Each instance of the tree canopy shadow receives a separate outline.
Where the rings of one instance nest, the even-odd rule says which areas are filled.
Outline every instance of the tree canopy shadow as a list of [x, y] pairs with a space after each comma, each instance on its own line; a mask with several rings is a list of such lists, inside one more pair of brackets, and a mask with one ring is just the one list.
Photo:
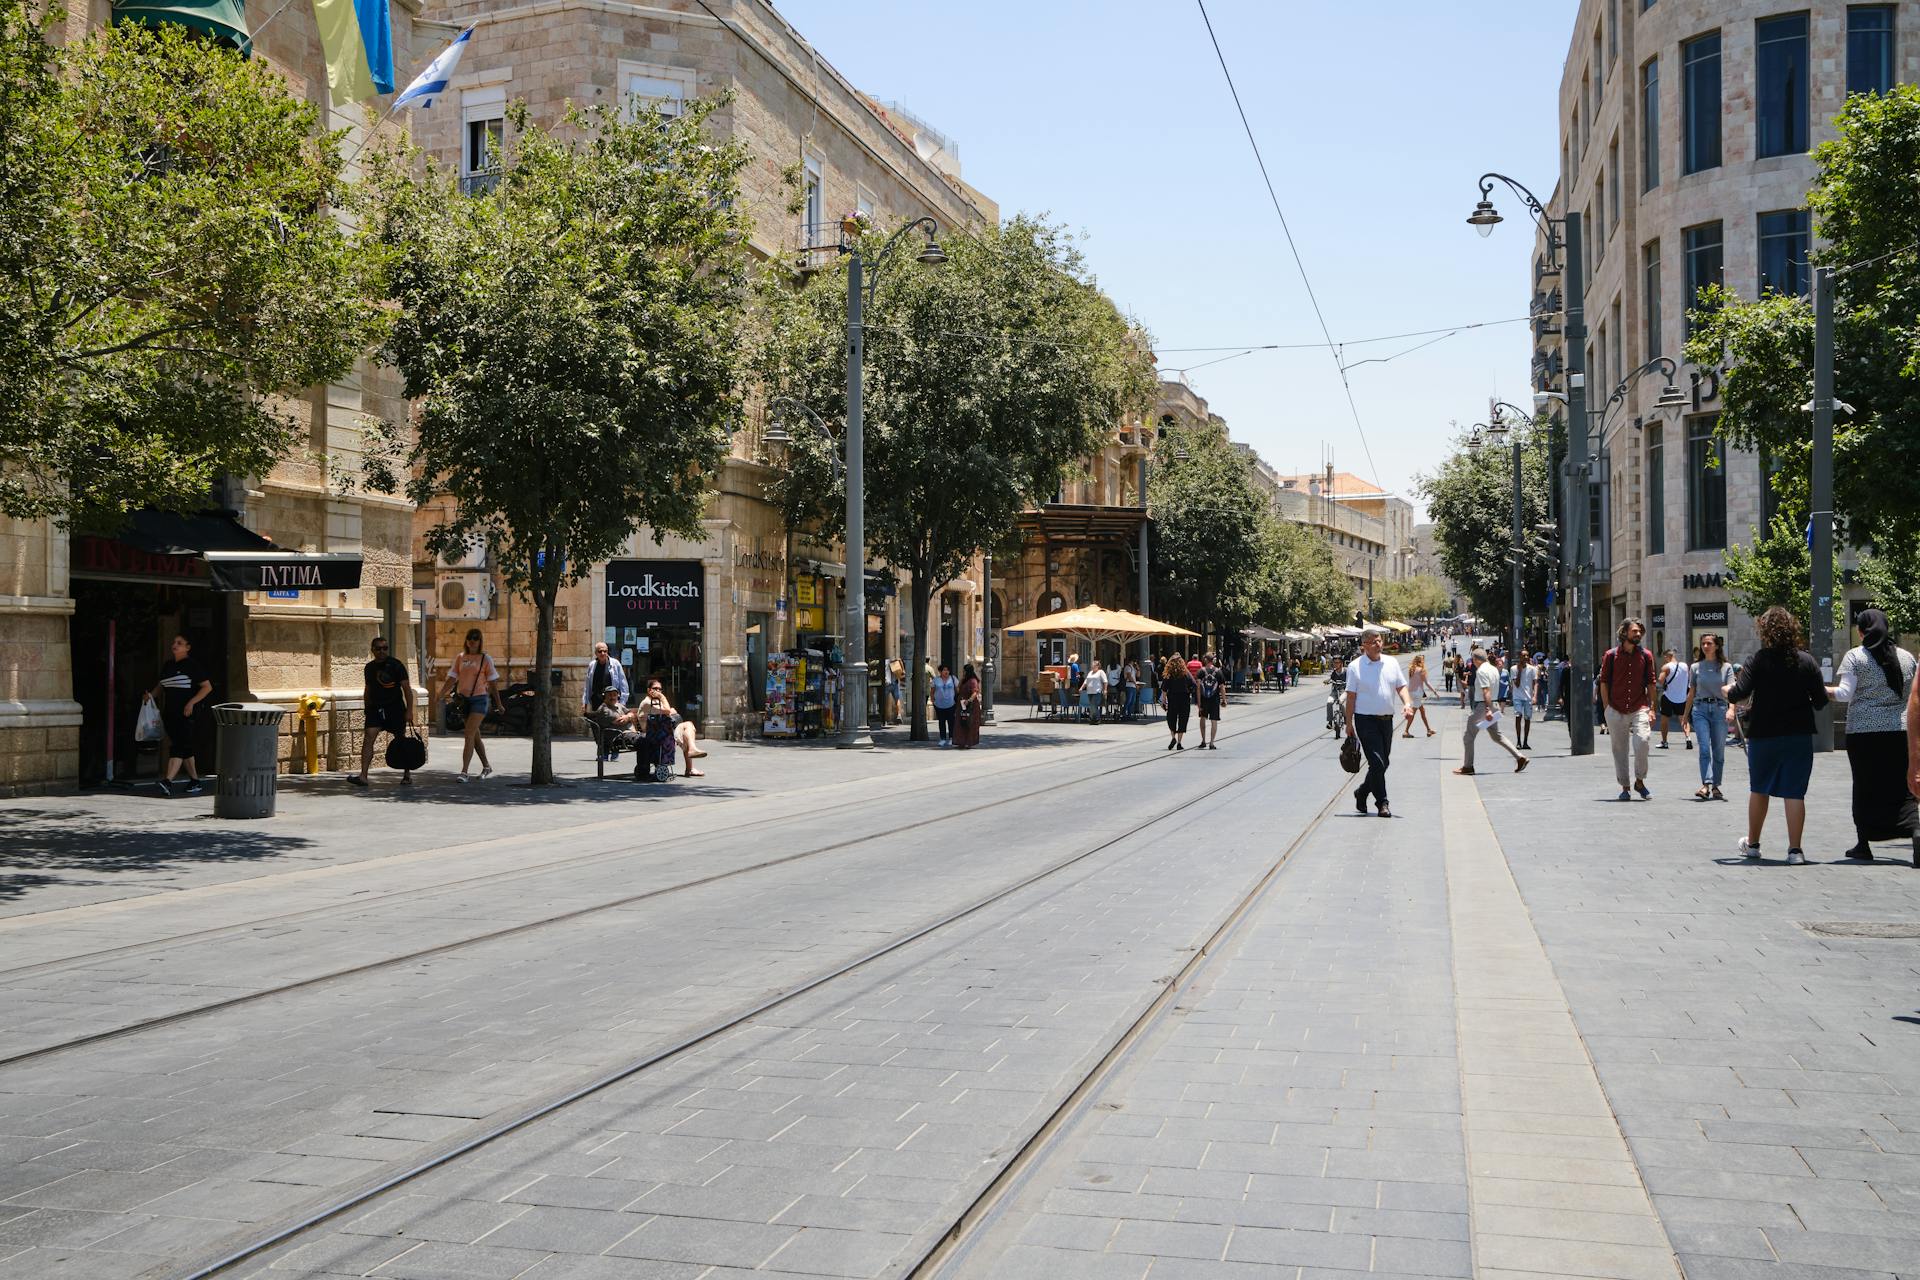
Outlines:
[[221, 862], [249, 862], [280, 856], [308, 847], [313, 842], [303, 837], [250, 828], [207, 825], [199, 830], [126, 825], [85, 810], [0, 809], [0, 901], [17, 900], [37, 889], [65, 883], [80, 883], [97, 876]]

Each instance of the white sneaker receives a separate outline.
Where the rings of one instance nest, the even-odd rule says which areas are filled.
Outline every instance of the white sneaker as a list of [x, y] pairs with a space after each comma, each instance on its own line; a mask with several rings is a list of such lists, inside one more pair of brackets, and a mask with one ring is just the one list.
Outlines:
[[1762, 857], [1760, 847], [1756, 844], [1750, 844], [1746, 838], [1742, 837], [1738, 844], [1738, 850], [1743, 857], [1748, 860], [1758, 860]]
[[1802, 850], [1796, 848], [1792, 848], [1787, 851], [1786, 863], [1791, 866], [1806, 865], [1807, 860]]

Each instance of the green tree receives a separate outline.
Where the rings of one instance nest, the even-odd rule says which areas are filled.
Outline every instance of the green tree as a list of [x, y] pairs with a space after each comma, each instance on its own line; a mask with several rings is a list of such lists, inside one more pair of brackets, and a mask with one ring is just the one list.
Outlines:
[[[1464, 433], [1456, 438], [1455, 448], [1434, 473], [1418, 477], [1415, 483], [1433, 521], [1440, 562], [1448, 577], [1468, 596], [1473, 612], [1505, 632], [1511, 629], [1513, 451], [1510, 443], [1471, 448]], [[1548, 550], [1531, 532], [1548, 520], [1550, 508], [1549, 434], [1522, 427], [1522, 529], [1528, 541], [1522, 593], [1529, 604], [1543, 604], [1551, 572]]]
[[[1836, 418], [1834, 436], [1834, 496], [1841, 540], [1871, 550], [1861, 570], [1877, 593], [1920, 578], [1920, 87], [1901, 84], [1885, 95], [1854, 95], [1836, 118], [1837, 136], [1814, 150], [1818, 171], [1808, 198], [1816, 234], [1815, 264], [1834, 266], [1836, 397], [1853, 407]], [[1749, 302], [1719, 288], [1703, 295], [1685, 355], [1694, 364], [1723, 367], [1719, 431], [1730, 441], [1769, 457], [1783, 515], [1749, 547], [1728, 549], [1736, 600], [1792, 605], [1805, 621], [1810, 604], [1806, 582], [1793, 585], [1793, 572], [1805, 573], [1804, 525], [1810, 505], [1811, 419], [1801, 408], [1812, 396], [1813, 315], [1809, 299], [1774, 295]]]
[[218, 476], [263, 474], [298, 443], [294, 425], [271, 397], [339, 377], [374, 340], [377, 315], [360, 256], [333, 211], [340, 162], [312, 104], [293, 96], [269, 64], [191, 35], [176, 25], [116, 24], [65, 47], [49, 40], [55, 15], [23, 0], [0, 0], [0, 514], [111, 531], [135, 508], [198, 509]]
[[1257, 560], [1259, 571], [1252, 621], [1275, 630], [1298, 629], [1320, 624], [1344, 623], [1350, 619], [1355, 597], [1351, 581], [1339, 567], [1331, 547], [1310, 528], [1280, 519], [1269, 510], [1260, 515]]
[[1223, 634], [1234, 634], [1255, 618], [1268, 568], [1263, 562], [1263, 519], [1270, 516], [1269, 508], [1252, 484], [1250, 462], [1216, 426], [1172, 426], [1157, 443], [1149, 474], [1148, 499], [1151, 512], [1151, 589], [1157, 612], [1167, 620], [1203, 633], [1211, 623]]
[[1384, 616], [1400, 620], [1435, 618], [1451, 613], [1452, 597], [1445, 584], [1432, 575], [1419, 575], [1412, 578], [1380, 584], [1376, 591], [1377, 600]]
[[434, 550], [453, 550], [478, 535], [492, 546], [508, 587], [533, 601], [538, 617], [532, 782], [551, 783], [550, 677], [555, 596], [643, 529], [698, 538], [708, 493], [739, 421], [735, 359], [746, 279], [746, 220], [734, 205], [744, 149], [708, 143], [701, 126], [717, 103], [694, 103], [676, 120], [645, 110], [630, 119], [614, 108], [571, 109], [553, 130], [530, 125], [523, 104], [508, 112], [514, 136], [498, 159], [499, 181], [487, 194], [463, 195], [452, 174], [403, 151], [378, 158], [366, 202], [371, 224], [392, 253], [388, 284], [400, 311], [385, 349], [417, 403], [408, 492], [419, 503], [450, 495], [457, 505], [427, 539]]
[[[1122, 420], [1148, 404], [1154, 381], [1144, 341], [1093, 284], [1077, 249], [1059, 228], [1023, 215], [998, 226], [941, 234], [945, 264], [921, 264], [912, 252], [897, 252], [875, 266], [881, 236], [866, 237], [868, 270], [878, 272], [876, 298], [867, 315], [863, 410], [867, 552], [910, 576], [914, 627], [912, 737], [925, 739], [925, 618], [933, 592], [1012, 527], [1020, 512], [1048, 498]], [[845, 263], [799, 283], [772, 275], [761, 292], [755, 367], [765, 393], [798, 399], [830, 422], [845, 421]], [[827, 537], [844, 533], [843, 488], [831, 461], [839, 442], [797, 427], [769, 495], [793, 516], [810, 517]]]

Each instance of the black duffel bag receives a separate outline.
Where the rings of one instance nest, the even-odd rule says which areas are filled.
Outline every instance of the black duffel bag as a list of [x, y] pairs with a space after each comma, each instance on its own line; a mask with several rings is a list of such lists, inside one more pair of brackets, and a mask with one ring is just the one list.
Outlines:
[[406, 734], [392, 737], [385, 751], [385, 763], [389, 769], [408, 771], [420, 769], [427, 760], [427, 747], [424, 739], [416, 737], [410, 729]]

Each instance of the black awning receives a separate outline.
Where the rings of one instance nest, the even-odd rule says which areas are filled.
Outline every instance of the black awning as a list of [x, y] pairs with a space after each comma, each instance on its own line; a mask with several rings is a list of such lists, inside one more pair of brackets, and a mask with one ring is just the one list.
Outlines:
[[352, 589], [360, 586], [362, 558], [358, 553], [308, 553], [284, 549], [245, 526], [230, 512], [214, 512], [191, 515], [145, 510], [133, 513], [117, 541], [157, 556], [199, 556], [206, 562], [211, 587], [223, 591], [282, 591]]

